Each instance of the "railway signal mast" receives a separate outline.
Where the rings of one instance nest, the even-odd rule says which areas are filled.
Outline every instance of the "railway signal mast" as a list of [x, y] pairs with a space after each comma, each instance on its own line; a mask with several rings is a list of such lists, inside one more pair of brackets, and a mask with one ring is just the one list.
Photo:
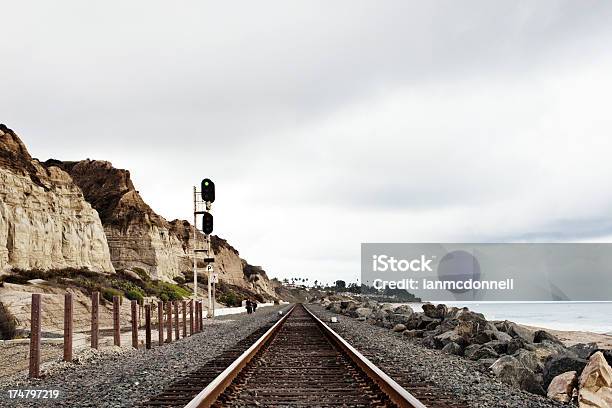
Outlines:
[[[214, 316], [214, 288], [212, 284], [211, 276], [213, 272], [214, 255], [212, 251], [210, 234], [213, 230], [212, 204], [215, 200], [215, 184], [209, 178], [202, 179], [200, 191], [195, 187], [193, 188], [194, 200], [194, 229], [193, 252], [194, 293], [194, 299], [197, 298], [197, 277], [198, 267], [196, 255], [203, 252], [204, 262], [208, 264], [206, 268], [208, 276], [208, 289], [209, 309], [212, 313], [211, 316]], [[198, 234], [197, 221], [198, 215], [202, 215], [202, 231], [204, 234], [204, 242], [198, 241]]]

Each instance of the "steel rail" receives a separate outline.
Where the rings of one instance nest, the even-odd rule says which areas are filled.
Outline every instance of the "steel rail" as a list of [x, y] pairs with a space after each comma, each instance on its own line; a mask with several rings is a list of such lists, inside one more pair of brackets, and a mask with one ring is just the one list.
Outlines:
[[242, 370], [253, 358], [264, 345], [273, 337], [296, 307], [294, 304], [290, 310], [261, 337], [239, 357], [219, 375], [193, 399], [184, 408], [193, 408], [210, 407], [232, 382]]
[[333, 330], [304, 306], [304, 308], [333, 343], [342, 349], [354, 363], [370, 377], [379, 387], [398, 407], [413, 408], [427, 408], [427, 407], [370, 361]]
[[[345, 353], [390, 399], [396, 406], [404, 408], [427, 408], [426, 406], [371, 362], [304, 306], [304, 309], [331, 342]], [[231, 384], [245, 366], [251, 361], [270, 339], [274, 337], [296, 306], [295, 304], [285, 315], [237, 359], [220, 374], [205, 388], [184, 407], [193, 408], [210, 407]]]

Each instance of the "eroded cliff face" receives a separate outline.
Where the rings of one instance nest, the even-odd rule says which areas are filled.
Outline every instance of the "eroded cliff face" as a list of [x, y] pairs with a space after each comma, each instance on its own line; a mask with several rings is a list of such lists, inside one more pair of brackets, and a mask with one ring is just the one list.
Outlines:
[[[129, 171], [115, 168], [107, 161], [87, 160], [76, 162], [62, 162], [55, 160], [46, 161], [47, 166], [58, 166], [68, 172], [83, 192], [85, 198], [98, 212], [102, 221], [108, 242], [112, 262], [116, 269], [127, 269], [138, 267], [148, 272], [153, 279], [169, 280], [193, 269], [193, 259], [191, 255], [194, 233], [194, 228], [188, 221], [180, 220], [168, 221], [153, 211], [144, 201], [132, 183]], [[247, 288], [274, 297], [275, 293], [264, 271], [250, 267], [226, 241], [213, 235], [212, 244], [215, 255], [215, 271], [220, 274], [220, 279], [228, 283]], [[202, 233], [197, 231], [199, 241], [203, 239]], [[201, 257], [198, 263], [203, 266]]]
[[4, 125], [0, 125], [0, 273], [12, 268], [35, 269], [87, 268], [94, 271], [114, 272], [105, 234], [98, 214], [84, 198], [79, 188], [68, 174], [56, 166], [45, 166], [31, 157], [23, 143], [15, 133]]
[[59, 166], [69, 173], [82, 191], [87, 201], [98, 211], [104, 227], [113, 264], [116, 269], [142, 268], [154, 279], [170, 280], [188, 268], [189, 264], [187, 249], [176, 234], [171, 233], [171, 224], [152, 210], [143, 200], [131, 181], [129, 171], [115, 168], [107, 161], [87, 160], [76, 162], [64, 162], [49, 160], [45, 164]]

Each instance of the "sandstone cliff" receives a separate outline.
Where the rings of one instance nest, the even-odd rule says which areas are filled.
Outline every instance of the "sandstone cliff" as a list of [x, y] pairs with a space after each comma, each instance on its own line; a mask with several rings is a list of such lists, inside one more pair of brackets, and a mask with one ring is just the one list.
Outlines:
[[80, 189], [66, 172], [55, 166], [45, 166], [31, 157], [23, 143], [13, 131], [4, 125], [0, 125], [0, 274], [12, 268], [33, 269], [87, 268], [94, 271], [115, 272], [111, 263], [106, 237], [98, 213], [86, 202]]
[[[193, 260], [190, 255], [193, 242], [194, 227], [187, 221], [181, 220], [168, 221], [153, 211], [144, 201], [132, 183], [129, 171], [115, 168], [107, 161], [87, 160], [76, 162], [63, 162], [55, 160], [48, 160], [45, 165], [60, 167], [70, 174], [76, 183], [82, 190], [86, 200], [99, 212], [108, 241], [112, 262], [116, 269], [126, 269], [138, 267], [147, 271], [153, 279], [170, 280], [175, 277], [192, 270]], [[228, 283], [247, 288], [266, 295], [275, 296], [274, 290], [263, 270], [252, 266], [239, 257], [239, 253], [224, 240], [212, 235], [212, 244], [215, 255], [215, 266], [221, 280]], [[198, 231], [198, 237], [202, 240], [202, 234]]]

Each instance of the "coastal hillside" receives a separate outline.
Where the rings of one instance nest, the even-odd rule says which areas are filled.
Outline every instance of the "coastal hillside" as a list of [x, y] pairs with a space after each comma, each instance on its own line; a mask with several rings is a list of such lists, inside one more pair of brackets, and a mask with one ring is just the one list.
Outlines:
[[187, 255], [190, 239], [186, 239], [182, 234], [187, 232], [179, 228], [172, 231], [171, 224], [152, 210], [144, 201], [132, 183], [129, 171], [115, 168], [108, 161], [88, 160], [73, 162], [63, 162], [56, 160], [50, 160], [44, 163], [49, 166], [57, 166], [69, 173], [75, 182], [81, 189], [86, 199], [100, 215], [107, 239], [113, 265], [117, 269], [142, 268], [154, 279], [171, 280], [183, 271], [190, 269], [191, 262]]
[[[175, 278], [190, 274], [193, 267], [191, 252], [193, 244], [194, 228], [187, 220], [178, 220], [168, 221], [157, 213], [144, 201], [132, 182], [129, 170], [114, 168], [110, 162], [98, 160], [68, 161], [49, 160], [44, 163], [48, 166], [58, 166], [70, 174], [75, 182], [82, 190], [85, 198], [99, 213], [107, 238], [113, 265], [117, 269], [128, 269], [139, 268], [145, 270], [152, 279], [171, 281]], [[252, 290], [263, 295], [274, 296], [275, 294], [266, 274], [261, 268], [250, 265], [239, 256], [239, 252], [224, 240], [216, 236], [212, 236], [212, 245], [215, 256], [215, 267], [223, 282]], [[203, 240], [203, 235], [197, 230], [198, 240]], [[203, 260], [200, 256], [198, 263], [203, 267]]]
[[[192, 277], [193, 260], [191, 256], [194, 228], [187, 220], [168, 221], [153, 210], [142, 198], [133, 183], [128, 170], [114, 168], [110, 162], [97, 160], [69, 161], [49, 160], [43, 163], [31, 157], [21, 139], [5, 125], [0, 126], [0, 269], [5, 275], [13, 270], [61, 270], [70, 268], [109, 273], [133, 270], [145, 273], [150, 279], [171, 282]], [[212, 245], [216, 260], [215, 266], [222, 282], [260, 295], [266, 298], [277, 298], [275, 288], [262, 268], [248, 264], [226, 240], [212, 235]], [[199, 231], [195, 231], [199, 239], [203, 238]], [[198, 266], [205, 266], [199, 258]]]
[[14, 268], [25, 269], [43, 269], [86, 268], [93, 271], [114, 272], [106, 237], [99, 215], [84, 198], [80, 189], [66, 172], [55, 166], [46, 166], [31, 157], [26, 147], [16, 134], [4, 125], [0, 125], [0, 275]]

